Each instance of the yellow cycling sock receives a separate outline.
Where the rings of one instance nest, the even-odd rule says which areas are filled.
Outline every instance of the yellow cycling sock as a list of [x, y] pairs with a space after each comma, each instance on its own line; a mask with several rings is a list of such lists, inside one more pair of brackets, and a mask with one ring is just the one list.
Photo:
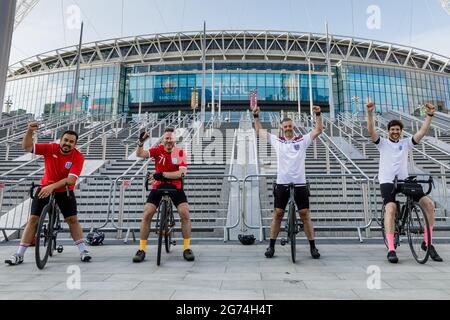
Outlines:
[[140, 250], [144, 251], [145, 252], [146, 250], [147, 240], [140, 240]]
[[184, 250], [189, 249], [190, 247], [190, 239], [184, 239], [183, 244], [184, 242]]

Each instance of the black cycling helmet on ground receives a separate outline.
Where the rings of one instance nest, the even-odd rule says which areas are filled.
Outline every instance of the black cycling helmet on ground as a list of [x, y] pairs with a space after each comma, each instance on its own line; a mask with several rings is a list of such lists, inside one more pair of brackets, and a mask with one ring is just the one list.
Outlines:
[[100, 231], [93, 231], [95, 232], [88, 233], [86, 239], [87, 243], [92, 246], [102, 245], [105, 237], [104, 233]]
[[256, 239], [255, 239], [254, 235], [246, 235], [240, 234], [239, 236], [238, 234], [238, 238], [241, 243], [241, 244], [246, 245], [250, 245], [254, 244], [254, 243]]

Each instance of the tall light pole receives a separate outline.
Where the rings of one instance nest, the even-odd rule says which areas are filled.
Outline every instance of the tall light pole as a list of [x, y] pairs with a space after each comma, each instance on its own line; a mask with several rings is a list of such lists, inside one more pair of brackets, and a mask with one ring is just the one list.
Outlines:
[[202, 86], [201, 107], [201, 120], [202, 124], [204, 123], [205, 119], [205, 114], [206, 94], [205, 82], [206, 66], [206, 22], [204, 22], [203, 36], [202, 39]]
[[312, 81], [311, 63], [310, 57], [307, 57], [308, 61], [308, 68], [309, 86], [309, 91], [310, 109], [310, 115], [313, 116], [313, 104], [314, 106], [313, 98]]
[[214, 89], [215, 91], [214, 78], [214, 58], [212, 61], [212, 104], [211, 111], [212, 123], [214, 127], [214, 123], [215, 107], [215, 94]]
[[301, 111], [301, 91], [300, 84], [301, 86], [300, 77], [300, 73], [298, 73], [297, 78], [297, 87], [298, 103], [298, 115], [300, 119]]
[[16, 0], [1, 0], [0, 3], [0, 121], [2, 117], [3, 107], [3, 103], [5, 92], [7, 75], [9, 62], [12, 37], [14, 26], [16, 7]]
[[331, 67], [331, 56], [330, 58], [331, 52], [331, 37], [329, 36], [328, 27], [328, 21], [326, 24], [327, 51], [327, 74], [328, 78], [329, 94], [329, 99], [330, 117], [332, 121], [335, 119], [334, 101], [333, 90], [332, 70]]
[[77, 62], [75, 74], [74, 88], [73, 93], [73, 97], [72, 99], [73, 101], [71, 113], [71, 118], [75, 120], [76, 109], [78, 102], [78, 94], [80, 75], [80, 69], [81, 55], [81, 51], [83, 32], [83, 27], [84, 25], [82, 21], [81, 25], [80, 36], [78, 51], [77, 58]]

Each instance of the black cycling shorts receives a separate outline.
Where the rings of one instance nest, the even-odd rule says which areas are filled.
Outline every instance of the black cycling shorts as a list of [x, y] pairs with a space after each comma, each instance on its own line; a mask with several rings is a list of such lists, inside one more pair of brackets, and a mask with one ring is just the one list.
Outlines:
[[[285, 210], [286, 207], [289, 200], [290, 195], [289, 186], [280, 185], [276, 184], [274, 188], [274, 208], [279, 209]], [[309, 209], [309, 190], [307, 186], [300, 186], [294, 188], [294, 199], [297, 206], [298, 210]]]
[[[382, 195], [384, 205], [391, 202], [395, 203], [396, 201], [396, 192], [393, 193], [394, 185], [393, 183], [383, 183], [385, 184], [380, 184], [381, 195]], [[413, 197], [413, 201], [419, 202], [422, 198], [426, 196], [424, 192], [423, 192], [418, 195]]]
[[[55, 197], [56, 203], [64, 217], [64, 218], [68, 218], [68, 217], [77, 215], [77, 205], [75, 196], [73, 191], [71, 190], [69, 191], [70, 197], [67, 197], [66, 191], [62, 192], [55, 192]], [[42, 188], [38, 188], [35, 194], [35, 196], [32, 202], [31, 209], [31, 215], [36, 216], [40, 216], [45, 205], [49, 204], [50, 197], [45, 198], [40, 200], [37, 196]]]
[[[169, 192], [169, 196], [176, 208], [177, 207], [183, 203], [187, 203], [187, 198], [185, 193], [184, 190], [180, 189], [175, 189], [177, 188], [173, 185], [160, 185], [159, 188], [166, 189], [172, 189], [174, 190]], [[156, 207], [158, 207], [162, 198], [164, 194], [164, 193], [160, 191], [157, 189], [152, 189], [149, 194], [146, 202], [148, 203], [152, 203]]]

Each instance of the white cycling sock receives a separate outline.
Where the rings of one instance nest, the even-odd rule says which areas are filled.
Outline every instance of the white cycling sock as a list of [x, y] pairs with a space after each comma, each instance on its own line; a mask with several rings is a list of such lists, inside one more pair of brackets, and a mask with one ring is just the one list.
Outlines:
[[17, 255], [21, 256], [23, 257], [26, 251], [29, 246], [29, 244], [21, 243], [17, 251]]
[[80, 252], [81, 253], [82, 253], [86, 250], [87, 252], [86, 246], [84, 242], [84, 240], [79, 240], [75, 242], [75, 244], [78, 248]]

